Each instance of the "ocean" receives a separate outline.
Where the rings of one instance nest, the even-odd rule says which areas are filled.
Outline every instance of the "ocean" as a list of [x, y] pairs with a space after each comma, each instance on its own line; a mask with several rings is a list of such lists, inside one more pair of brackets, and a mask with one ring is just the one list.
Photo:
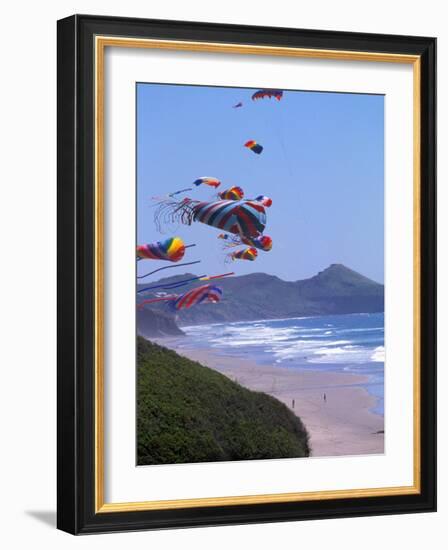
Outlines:
[[215, 354], [253, 359], [260, 365], [266, 364], [298, 369], [352, 373], [367, 376], [367, 381], [360, 385], [376, 398], [376, 404], [372, 410], [377, 414], [384, 415], [384, 313], [362, 313], [359, 314], [336, 315], [241, 322], [184, 327], [181, 328], [188, 336], [187, 340], [179, 343], [178, 347], [192, 347], [213, 350]]

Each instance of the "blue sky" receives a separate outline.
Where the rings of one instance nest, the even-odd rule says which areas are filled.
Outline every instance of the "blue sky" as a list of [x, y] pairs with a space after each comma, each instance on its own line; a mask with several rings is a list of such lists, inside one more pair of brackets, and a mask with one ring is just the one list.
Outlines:
[[[211, 275], [233, 270], [237, 275], [255, 272], [267, 272], [288, 281], [311, 277], [332, 263], [341, 263], [379, 282], [384, 281], [384, 97], [377, 95], [285, 91], [281, 102], [271, 99], [252, 101], [251, 96], [255, 89], [228, 88], [139, 83], [137, 87], [137, 240], [139, 245], [178, 234], [187, 244], [195, 243], [196, 247], [188, 249], [183, 261], [202, 260], [200, 264], [189, 269], [194, 273]], [[164, 235], [156, 231], [151, 198], [191, 186], [192, 182], [200, 176], [212, 176], [222, 180], [220, 190], [236, 185], [243, 187], [247, 198], [263, 194], [273, 198], [273, 206], [267, 210], [267, 225], [264, 233], [273, 238], [273, 249], [267, 253], [260, 251], [256, 262], [236, 261], [229, 266], [224, 264], [225, 254], [217, 237], [220, 231], [198, 222], [190, 226], [167, 227]], [[201, 186], [183, 195], [200, 200], [213, 200], [217, 192], [209, 187]], [[258, 156], [243, 146], [248, 139], [254, 139], [265, 148]], [[146, 261], [139, 264], [140, 273], [160, 267], [158, 262]], [[165, 270], [166, 275], [183, 273], [189, 268]], [[243, 108], [231, 108], [239, 101], [243, 102]]]

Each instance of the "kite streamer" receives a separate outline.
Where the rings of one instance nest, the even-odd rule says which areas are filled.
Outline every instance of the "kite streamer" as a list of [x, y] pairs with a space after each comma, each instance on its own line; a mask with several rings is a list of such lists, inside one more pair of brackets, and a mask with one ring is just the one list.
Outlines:
[[184, 188], [186, 189], [182, 189], [169, 194], [168, 195], [169, 197], [173, 197], [174, 196], [185, 192], [190, 191], [193, 189], [191, 188]]
[[143, 275], [139, 276], [137, 276], [137, 279], [141, 279], [156, 273], [163, 270], [178, 267], [184, 266], [193, 265], [197, 264], [201, 262], [201, 260], [197, 260], [197, 261], [190, 262], [174, 265], [165, 266], [152, 271]]
[[212, 276], [203, 275], [194, 277], [180, 281], [175, 281], [171, 283], [165, 283], [152, 286], [141, 289], [136, 293], [142, 293], [151, 291], [159, 289], [171, 289], [186, 285], [194, 281], [208, 281], [222, 278], [236, 274], [233, 272]]
[[137, 291], [138, 294], [160, 289], [170, 289], [182, 286], [194, 281], [203, 279], [201, 278], [207, 275], [203, 275], [201, 276], [197, 276], [187, 279], [179, 281], [175, 281], [171, 283], [164, 283], [143, 288]]

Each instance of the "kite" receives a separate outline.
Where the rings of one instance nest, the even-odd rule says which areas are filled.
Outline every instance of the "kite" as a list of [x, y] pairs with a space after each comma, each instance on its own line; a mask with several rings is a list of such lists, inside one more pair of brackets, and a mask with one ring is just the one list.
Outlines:
[[283, 91], [274, 89], [261, 89], [253, 94], [252, 96], [252, 100], [257, 100], [267, 98], [271, 99], [273, 97], [279, 101], [281, 100], [283, 95]]
[[234, 234], [240, 234], [251, 237], [258, 237], [263, 231], [266, 224], [266, 214], [263, 205], [255, 201], [242, 200], [236, 201], [230, 200], [224, 200], [212, 202], [201, 202], [196, 204], [193, 208], [193, 221], [197, 221]]
[[263, 151], [263, 146], [262, 146], [255, 141], [253, 140], [249, 140], [243, 145], [253, 151], [254, 153], [259, 154]]
[[144, 259], [163, 260], [174, 262], [180, 261], [184, 256], [186, 247], [182, 239], [178, 237], [173, 237], [161, 242], [158, 242], [137, 246], [137, 259], [140, 260]]
[[254, 238], [242, 237], [234, 235], [221, 234], [217, 237], [227, 241], [225, 245], [226, 248], [230, 248], [242, 245], [243, 244], [259, 249], [266, 252], [270, 251], [272, 248], [272, 239], [270, 236], [264, 235]]
[[194, 305], [198, 305], [202, 303], [218, 303], [222, 296], [222, 289], [211, 284], [207, 284], [188, 291], [180, 296], [172, 303], [173, 310], [188, 309]]
[[236, 103], [238, 104], [233, 105], [233, 108], [239, 108], [243, 106], [243, 103], [241, 102]]
[[257, 250], [253, 247], [249, 247], [244, 249], [233, 252], [228, 255], [228, 258], [233, 261], [236, 260], [244, 260], [253, 261], [257, 258], [258, 254]]
[[147, 304], [163, 301], [168, 301], [170, 308], [176, 311], [183, 309], [189, 309], [190, 307], [204, 303], [218, 303], [222, 296], [222, 289], [212, 284], [206, 284], [188, 291], [180, 295], [171, 295], [145, 300], [139, 304], [138, 308], [141, 308]]
[[263, 233], [266, 223], [266, 215], [265, 208], [259, 201], [243, 200], [222, 200], [207, 202], [194, 201], [186, 198], [179, 202], [174, 200], [166, 200], [159, 204], [154, 216], [156, 226], [160, 232], [163, 225], [179, 223], [190, 225], [195, 222], [203, 223], [230, 233], [255, 238]]
[[244, 192], [242, 188], [236, 186], [220, 192], [218, 193], [218, 197], [223, 200], [239, 200], [243, 199], [244, 195]]
[[272, 248], [272, 238], [266, 235], [262, 235], [262, 236], [252, 239], [244, 237], [241, 239], [242, 243], [257, 248], [266, 252], [270, 251]]
[[216, 188], [222, 183], [217, 178], [211, 177], [200, 177], [193, 182], [193, 184], [197, 186], [202, 185], [207, 185]]
[[272, 199], [269, 197], [263, 195], [259, 195], [253, 200], [260, 202], [263, 206], [268, 207], [270, 207], [272, 204]]

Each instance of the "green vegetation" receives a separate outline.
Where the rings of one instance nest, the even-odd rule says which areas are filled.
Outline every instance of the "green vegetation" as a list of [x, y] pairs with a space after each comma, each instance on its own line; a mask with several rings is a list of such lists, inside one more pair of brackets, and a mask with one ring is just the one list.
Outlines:
[[293, 414], [287, 407], [272, 397], [265, 394], [247, 390], [219, 373], [181, 356], [172, 351], [138, 337], [138, 397], [137, 402], [138, 458], [139, 465], [298, 457], [309, 456], [308, 434], [300, 419]]

